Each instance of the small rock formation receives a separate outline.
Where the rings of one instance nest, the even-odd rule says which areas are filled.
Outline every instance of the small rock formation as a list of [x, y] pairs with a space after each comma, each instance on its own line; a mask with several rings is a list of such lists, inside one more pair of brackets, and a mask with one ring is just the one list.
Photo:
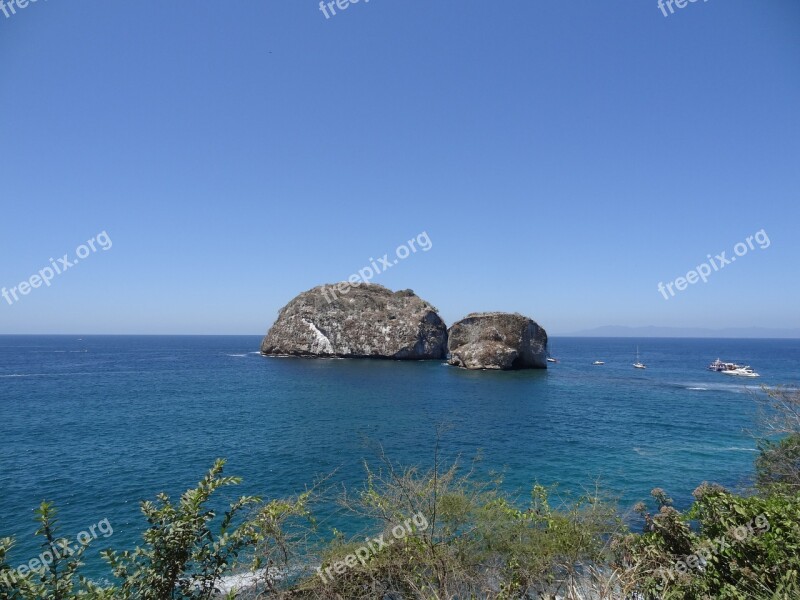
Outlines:
[[433, 306], [416, 296], [412, 290], [393, 292], [379, 284], [341, 284], [319, 286], [298, 295], [285, 306], [262, 342], [261, 353], [267, 355], [314, 357], [377, 358], [419, 360], [424, 359], [442, 359], [446, 358], [447, 338], [446, 326]]
[[468, 369], [495, 369], [504, 370], [534, 368], [547, 369], [547, 346], [548, 338], [545, 330], [531, 319], [515, 313], [489, 312], [487, 313], [473, 313], [453, 325], [448, 332], [449, 364]]

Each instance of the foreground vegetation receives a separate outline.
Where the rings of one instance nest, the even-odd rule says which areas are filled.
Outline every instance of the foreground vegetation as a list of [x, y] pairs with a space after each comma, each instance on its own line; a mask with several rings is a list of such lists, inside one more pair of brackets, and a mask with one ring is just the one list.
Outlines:
[[[215, 492], [240, 482], [223, 474], [224, 462], [218, 461], [201, 482], [174, 502], [163, 494], [141, 506], [148, 525], [140, 546], [129, 552], [104, 551], [111, 583], [100, 585], [80, 576], [85, 545], [69, 556], [61, 558], [56, 512], [45, 502], [37, 513], [42, 547], [55, 558], [36, 572], [21, 573], [6, 563], [13, 539], [0, 539], [0, 598], [20, 600], [73, 598], [139, 600], [234, 598], [389, 599], [545, 598], [639, 600], [739, 599], [790, 600], [800, 599], [800, 395], [797, 391], [769, 390], [764, 421], [769, 427], [756, 464], [757, 486], [749, 495], [738, 495], [712, 484], [702, 484], [694, 493], [695, 503], [685, 512], [676, 511], [664, 490], [653, 490], [651, 505], [637, 505], [644, 532], [631, 534], [613, 504], [594, 488], [579, 498], [559, 499], [552, 491], [536, 485], [523, 503], [500, 492], [500, 480], [482, 481], [458, 464], [440, 467], [437, 453], [430, 471], [398, 467], [384, 457], [378, 470], [367, 466], [364, 487], [338, 498], [343, 510], [376, 524], [369, 538], [346, 539], [341, 533], [325, 540], [311, 510], [320, 493], [317, 488], [293, 498], [265, 502], [257, 497], [241, 497], [219, 516], [208, 506]], [[244, 589], [224, 591], [221, 578], [235, 571], [252, 574]]]

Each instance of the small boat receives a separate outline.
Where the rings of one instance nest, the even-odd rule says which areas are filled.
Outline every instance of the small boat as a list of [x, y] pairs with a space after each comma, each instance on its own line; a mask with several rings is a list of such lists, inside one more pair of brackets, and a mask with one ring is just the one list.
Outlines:
[[552, 357], [552, 356], [548, 350], [546, 361], [550, 363], [557, 363], [560, 361], [556, 358]]
[[647, 367], [642, 363], [641, 362], [639, 358], [639, 349], [637, 345], [636, 356], [636, 361], [633, 365], [634, 368], [641, 369], [646, 369]]
[[593, 362], [592, 365], [599, 366], [599, 365], [603, 365], [605, 364], [604, 361], [597, 360]]
[[743, 368], [742, 366], [735, 363], [723, 362], [718, 358], [707, 367], [709, 371], [710, 370], [716, 372], [723, 372], [732, 371]]
[[753, 370], [750, 366], [745, 366], [734, 369], [728, 369], [720, 372], [724, 373], [723, 374], [735, 376], [746, 377], [759, 377], [760, 375]]

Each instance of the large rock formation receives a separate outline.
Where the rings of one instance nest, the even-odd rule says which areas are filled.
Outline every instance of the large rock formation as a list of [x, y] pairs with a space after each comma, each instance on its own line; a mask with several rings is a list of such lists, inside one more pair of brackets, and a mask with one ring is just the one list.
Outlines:
[[283, 308], [261, 345], [261, 354], [313, 357], [381, 358], [402, 359], [442, 359], [446, 357], [447, 337], [446, 326], [433, 307], [409, 290], [394, 292], [380, 285], [362, 283], [357, 286], [342, 284], [319, 286], [298, 295]]
[[491, 312], [487, 313], [473, 313], [452, 326], [448, 333], [449, 364], [468, 369], [497, 369], [501, 370], [535, 368], [547, 369], [547, 335], [544, 329], [531, 319], [515, 313]]

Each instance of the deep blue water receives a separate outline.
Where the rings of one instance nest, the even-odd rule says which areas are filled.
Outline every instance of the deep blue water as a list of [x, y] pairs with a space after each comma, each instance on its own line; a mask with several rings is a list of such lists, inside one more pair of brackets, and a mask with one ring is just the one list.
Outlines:
[[[659, 485], [685, 506], [697, 484], [707, 479], [733, 488], [748, 484], [756, 449], [751, 434], [757, 408], [746, 386], [796, 384], [800, 378], [800, 340], [603, 339], [555, 338], [553, 348], [561, 362], [547, 370], [504, 373], [463, 371], [435, 362], [354, 361], [263, 358], [257, 352], [261, 337], [0, 336], [0, 534], [19, 537], [11, 563], [25, 562], [40, 552], [33, 539], [32, 510], [46, 497], [61, 509], [62, 534], [68, 538], [107, 517], [115, 532], [96, 546], [123, 549], [135, 544], [144, 525], [137, 504], [163, 490], [176, 495], [195, 483], [219, 456], [228, 459], [227, 473], [244, 476], [245, 482], [235, 492], [275, 497], [302, 491], [318, 477], [337, 471], [330, 482], [356, 485], [363, 480], [362, 459], [376, 460], [375, 444], [382, 444], [389, 457], [406, 464], [431, 465], [437, 426], [444, 423], [441, 448], [446, 457], [462, 456], [467, 463], [480, 451], [483, 471], [505, 471], [505, 486], [525, 498], [534, 480], [576, 492], [599, 479], [625, 510]], [[704, 370], [716, 358], [751, 364], [763, 377], [747, 381]], [[324, 529], [347, 526], [328, 505], [319, 507]], [[648, 370], [631, 368], [637, 343]], [[605, 367], [590, 366], [594, 359], [606, 360]]]

